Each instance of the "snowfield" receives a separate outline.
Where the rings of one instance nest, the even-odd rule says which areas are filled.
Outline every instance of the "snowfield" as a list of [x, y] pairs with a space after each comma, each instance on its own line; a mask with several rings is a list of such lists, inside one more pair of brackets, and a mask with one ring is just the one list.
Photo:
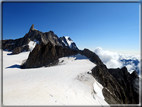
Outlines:
[[103, 94], [102, 93], [102, 89], [103, 87], [94, 79], [90, 73], [92, 68], [95, 67], [95, 64], [91, 62], [84, 56], [79, 55], [79, 54], [75, 56], [65, 57], [59, 59], [59, 65], [49, 67], [45, 67], [29, 69], [21, 69], [19, 68], [22, 61], [29, 57], [28, 56], [29, 52], [24, 52], [17, 55], [8, 55], [10, 52], [3, 51], [3, 103], [5, 106], [8, 105], [99, 105], [97, 106], [104, 105], [102, 106], [108, 105], [104, 100]]
[[70, 45], [74, 42], [71, 40], [69, 40], [69, 36], [65, 36], [67, 42], [70, 48], [72, 48], [72, 45]]

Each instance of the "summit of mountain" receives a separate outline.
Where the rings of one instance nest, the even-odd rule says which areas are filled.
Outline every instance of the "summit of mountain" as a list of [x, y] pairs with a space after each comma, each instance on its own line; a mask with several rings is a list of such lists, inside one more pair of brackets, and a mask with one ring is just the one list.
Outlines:
[[[36, 46], [34, 45], [43, 43], [46, 44], [50, 41], [54, 46], [57, 45], [57, 46], [61, 46], [72, 49], [78, 50], [77, 46], [76, 45], [72, 40], [67, 38], [68, 39], [62, 40], [61, 38], [57, 38], [59, 37], [52, 31], [51, 30], [47, 32], [42, 32], [36, 29], [34, 29], [34, 24], [32, 24], [32, 26], [30, 28], [28, 33], [26, 33], [24, 37], [17, 39], [13, 40], [13, 39], [6, 40], [2, 40], [2, 48], [3, 50], [12, 51], [12, 54], [16, 54], [26, 51], [32, 51], [32, 49]], [[64, 44], [66, 41], [67, 45]]]

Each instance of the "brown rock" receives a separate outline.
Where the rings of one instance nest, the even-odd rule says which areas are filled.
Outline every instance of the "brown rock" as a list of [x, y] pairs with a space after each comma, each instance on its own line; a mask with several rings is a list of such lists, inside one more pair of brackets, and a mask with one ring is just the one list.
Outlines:
[[59, 46], [55, 46], [50, 42], [46, 43], [48, 44], [37, 44], [33, 50], [34, 51], [30, 52], [29, 56], [26, 62], [22, 65], [21, 64], [21, 68], [35, 68], [45, 66], [49, 66], [57, 64], [58, 60], [58, 58], [72, 55], [76, 55], [78, 52], [79, 51], [63, 48], [65, 47]]
[[12, 54], [15, 55], [13, 54], [18, 54], [25, 51], [29, 51], [29, 46], [27, 45], [25, 46], [23, 46], [14, 48]]
[[89, 61], [91, 61], [96, 64], [99, 65], [99, 64], [103, 64], [103, 63], [97, 55], [93, 52], [88, 49], [84, 49], [83, 51], [79, 51], [80, 54], [85, 56], [91, 60]]
[[29, 32], [33, 30], [34, 30], [34, 25], [33, 23], [29, 31]]
[[92, 74], [97, 81], [102, 84], [103, 88], [104, 87], [102, 91], [105, 98], [105, 101], [110, 104], [138, 104], [139, 100], [138, 99], [139, 96], [138, 95], [134, 89], [138, 86], [133, 86], [133, 81], [132, 83], [133, 79], [132, 80], [131, 76], [127, 70], [126, 66], [121, 69], [117, 68], [119, 69], [107, 69], [107, 67], [103, 64], [104, 65], [100, 64], [102, 65], [98, 65], [92, 69]]

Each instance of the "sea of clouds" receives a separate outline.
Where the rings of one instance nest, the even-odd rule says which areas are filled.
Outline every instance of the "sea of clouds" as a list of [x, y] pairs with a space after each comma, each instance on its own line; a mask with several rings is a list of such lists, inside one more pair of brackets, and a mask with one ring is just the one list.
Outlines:
[[101, 47], [97, 47], [94, 51], [100, 58], [103, 62], [108, 68], [121, 68], [125, 66], [126, 66], [129, 72], [132, 73], [135, 69], [138, 73], [139, 75], [140, 67], [140, 55], [136, 55], [124, 54], [120, 54], [116, 52], [111, 52], [107, 50], [103, 50]]

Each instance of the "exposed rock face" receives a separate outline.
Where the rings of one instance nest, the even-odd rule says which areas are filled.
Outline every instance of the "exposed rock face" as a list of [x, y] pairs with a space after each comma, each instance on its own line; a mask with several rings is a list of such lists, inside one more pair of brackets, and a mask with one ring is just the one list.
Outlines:
[[21, 64], [21, 68], [35, 68], [45, 66], [56, 65], [58, 62], [58, 58], [72, 55], [76, 55], [78, 52], [78, 51], [65, 48], [61, 46], [55, 46], [50, 42], [46, 43], [48, 44], [37, 44], [33, 50], [34, 51], [30, 52], [29, 56], [26, 62], [22, 65]]
[[29, 32], [33, 30], [34, 30], [34, 25], [33, 23], [29, 31]]
[[56, 65], [58, 62], [58, 58], [64, 57], [67, 56], [75, 55], [79, 53], [86, 56], [87, 57], [93, 62], [96, 64], [103, 64], [99, 57], [93, 52], [87, 49], [82, 50], [84, 51], [79, 50], [75, 50], [52, 44], [50, 41], [47, 43], [37, 44], [35, 48], [33, 50], [29, 55], [28, 59], [27, 60], [24, 64], [21, 65], [21, 68], [32, 68], [46, 66]]
[[[99, 65], [98, 65], [92, 69], [92, 74], [97, 81], [102, 84], [103, 88], [104, 87], [102, 91], [104, 96], [107, 103], [112, 104], [138, 104], [139, 102], [139, 96], [137, 92], [138, 86], [138, 84], [136, 84], [132, 81], [136, 81], [134, 80], [139, 78], [138, 77], [135, 73], [134, 71], [134, 74], [129, 74], [129, 73], [126, 68], [126, 67], [121, 68], [123, 69], [107, 69], [107, 67], [103, 64]], [[135, 90], [134, 85], [137, 85]]]
[[79, 53], [82, 55], [86, 55], [85, 56], [91, 60], [89, 61], [91, 61], [96, 64], [98, 65], [103, 64], [103, 63], [98, 56], [99, 55], [97, 55], [93, 52], [88, 49], [84, 49], [82, 52], [80, 49]]
[[11, 54], [15, 54], [25, 51], [26, 49], [26, 51], [30, 50], [26, 48], [28, 48], [27, 44], [29, 43], [29, 39], [24, 37], [22, 38], [21, 38], [13, 40], [12, 39], [6, 40], [2, 40], [2, 49], [4, 50], [11, 51], [15, 51]]
[[15, 41], [11, 39], [7, 40], [2, 40], [2, 49], [5, 50], [6, 50], [10, 51], [14, 49], [14, 45], [12, 44], [15, 44]]
[[[38, 30], [34, 29], [34, 23], [29, 30], [29, 32], [25, 34], [26, 35], [22, 38], [17, 39], [13, 40], [12, 39], [6, 40], [2, 40], [2, 49], [4, 50], [11, 51], [15, 50], [14, 51], [12, 54], [17, 54], [21, 52], [23, 52], [23, 47], [26, 46], [26, 51], [28, 51], [31, 49], [27, 49], [27, 46], [30, 41], [38, 42], [40, 44], [45, 43], [43, 44], [47, 44], [50, 41], [55, 47], [55, 45], [60, 46], [62, 46], [67, 48], [71, 48], [69, 46], [65, 46], [62, 44], [64, 44], [61, 39], [60, 40], [56, 34], [55, 35], [53, 31], [45, 32], [44, 33]], [[71, 49], [77, 49], [75, 50], [79, 49], [74, 47], [76, 46], [75, 43], [73, 43]]]
[[25, 51], [29, 51], [29, 46], [27, 45], [25, 46], [23, 46], [14, 48], [12, 54], [18, 54]]
[[50, 41], [52, 44], [61, 46], [61, 42], [60, 44], [59, 41], [58, 39], [59, 39], [56, 34], [55, 35], [53, 31], [45, 32], [44, 33], [38, 30], [34, 29], [34, 25], [32, 25], [28, 33], [23, 37], [31, 39], [29, 40], [31, 41], [39, 41], [37, 42], [46, 44]]
[[128, 104], [138, 104], [139, 102], [139, 78], [136, 71], [135, 71], [131, 74], [128, 72], [126, 67], [121, 68], [123, 69], [108, 69], [111, 74], [112, 75], [113, 75], [118, 82], [123, 88], [127, 97], [128, 97], [128, 102], [129, 100]]

